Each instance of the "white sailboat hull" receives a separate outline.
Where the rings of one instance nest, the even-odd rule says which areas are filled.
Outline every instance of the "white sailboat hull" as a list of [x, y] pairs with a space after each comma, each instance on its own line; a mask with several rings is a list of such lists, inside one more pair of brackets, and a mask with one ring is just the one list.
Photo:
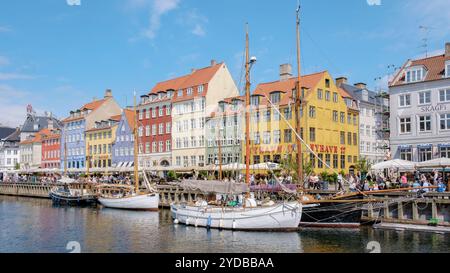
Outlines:
[[211, 207], [189, 206], [172, 204], [171, 207], [172, 216], [176, 222], [187, 225], [211, 228], [235, 230], [295, 230], [299, 227], [302, 211], [302, 205], [296, 202], [278, 204], [268, 207], [246, 208], [231, 208]]
[[118, 198], [111, 198], [99, 197], [98, 200], [104, 207], [119, 209], [134, 210], [145, 210], [154, 211], [158, 210], [159, 202], [159, 193], [150, 193], [152, 194], [133, 195], [128, 197]]

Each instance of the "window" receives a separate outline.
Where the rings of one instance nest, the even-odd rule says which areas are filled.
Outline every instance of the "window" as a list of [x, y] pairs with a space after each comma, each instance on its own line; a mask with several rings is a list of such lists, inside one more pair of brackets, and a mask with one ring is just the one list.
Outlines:
[[255, 132], [254, 135], [254, 144], [259, 145], [260, 143], [260, 134], [259, 132]]
[[171, 108], [172, 107], [168, 106], [166, 108], [166, 115], [169, 116], [171, 115]]
[[321, 100], [323, 99], [323, 90], [322, 89], [318, 89], [317, 96], [318, 99]]
[[271, 142], [271, 135], [270, 131], [267, 131], [263, 133], [263, 144], [270, 144]]
[[151, 132], [150, 134], [150, 127], [148, 124], [145, 128], [146, 133], [145, 134], [146, 136], [150, 136]]
[[310, 131], [310, 140], [311, 142], [315, 142], [316, 141], [316, 137], [315, 132], [316, 134], [315, 128], [312, 128], [311, 126]]
[[289, 106], [288, 108], [285, 108], [284, 111], [284, 116], [286, 120], [288, 120], [292, 119], [292, 110]]
[[167, 123], [166, 124], [166, 134], [170, 134], [171, 132], [171, 123], [169, 122]]
[[196, 127], [196, 119], [191, 119], [191, 123], [190, 121], [191, 125], [191, 129], [196, 129], [197, 125]]
[[196, 137], [192, 136], [191, 139], [191, 147], [196, 147], [197, 146], [197, 142]]
[[153, 108], [152, 111], [152, 118], [156, 118], [156, 108]]
[[348, 141], [348, 145], [352, 145], [352, 133], [350, 132], [348, 132], [347, 137]]
[[253, 157], [254, 164], [257, 164], [261, 163], [260, 160], [260, 156], [258, 155]]
[[341, 145], [345, 145], [345, 132], [342, 132], [341, 130], [340, 135], [340, 143]]
[[338, 101], [338, 94], [335, 92], [333, 92], [333, 102], [337, 103]]
[[[323, 168], [323, 154], [318, 154], [318, 158], [319, 158], [317, 166], [319, 169]], [[312, 154], [311, 154], [311, 155], [315, 156]]]
[[341, 123], [345, 123], [345, 114], [346, 113], [342, 112], [340, 114], [340, 121]]
[[358, 140], [357, 133], [353, 133], [353, 145], [357, 146], [358, 144]]
[[183, 91], [181, 88], [179, 91], [178, 89], [177, 95], [178, 97], [182, 97], [183, 95]]
[[188, 88], [187, 91], [187, 96], [188, 96], [192, 95], [193, 91], [193, 89], [192, 88]]
[[346, 167], [345, 155], [341, 155], [341, 169], [345, 169]]
[[184, 137], [183, 140], [184, 149], [185, 148], [189, 148], [189, 138], [188, 137]]
[[431, 131], [431, 116], [420, 116], [419, 119], [419, 131], [422, 132], [427, 132]]
[[420, 92], [419, 95], [419, 105], [430, 104], [431, 102], [431, 91], [427, 91], [425, 92]]
[[338, 160], [338, 156], [339, 155], [335, 154], [333, 156], [333, 168], [336, 169], [338, 168], [338, 164], [339, 164]]
[[450, 77], [450, 61], [447, 61], [446, 64], [446, 77]]
[[142, 120], [143, 118], [143, 110], [139, 111], [139, 120]]
[[273, 114], [273, 117], [274, 121], [280, 121], [280, 115], [278, 111], [276, 109]]
[[152, 142], [152, 153], [156, 153], [157, 151], [157, 142]]
[[330, 79], [325, 79], [325, 84], [326, 88], [329, 88], [330, 86]]
[[162, 123], [160, 124], [159, 125], [159, 135], [165, 134], [164, 133], [164, 124]]
[[198, 94], [202, 94], [204, 90], [204, 86], [203, 85], [199, 85], [197, 88], [197, 90]]
[[441, 147], [440, 150], [440, 157], [443, 158], [450, 158], [450, 147]]
[[291, 143], [292, 141], [292, 130], [290, 129], [285, 129], [284, 132], [284, 142], [287, 143]]
[[176, 164], [177, 166], [181, 166], [181, 158], [182, 157], [178, 156], [176, 158]]
[[446, 89], [448, 90], [440, 90], [439, 93], [440, 97], [439, 95], [439, 102], [450, 102], [450, 89]]
[[325, 91], [325, 99], [326, 101], [330, 101], [330, 91]]
[[334, 122], [338, 122], [338, 111], [333, 111], [333, 117], [332, 117]]
[[428, 161], [432, 159], [432, 147], [427, 147], [429, 148], [419, 148], [419, 162], [421, 162]]
[[146, 109], [148, 110], [143, 110], [145, 113], [145, 118], [148, 119], [150, 118], [150, 109]]
[[400, 133], [405, 134], [407, 133], [411, 133], [411, 118], [409, 117], [407, 118], [400, 118]]
[[357, 123], [357, 115], [353, 115], [353, 125], [355, 125], [356, 127]]
[[156, 124], [155, 124], [153, 125], [152, 126], [152, 135], [155, 136], [157, 135], [157, 131]]
[[274, 133], [274, 143], [277, 144], [281, 143], [281, 131], [279, 130], [275, 130]]
[[402, 107], [406, 107], [411, 106], [411, 98], [410, 94], [404, 94], [399, 96], [399, 106]]
[[[138, 130], [138, 136], [141, 137], [143, 136], [143, 128], [141, 125]], [[96, 133], [94, 136], [94, 139], [96, 139]]]
[[422, 81], [424, 75], [423, 71], [424, 72], [422, 68], [414, 68], [416, 69], [412, 69], [406, 72], [406, 82], [409, 83], [415, 82]]
[[443, 130], [450, 130], [450, 114], [441, 114], [440, 117], [440, 129]]
[[316, 107], [312, 106], [310, 106], [309, 109], [309, 117], [311, 118], [315, 118], [316, 116]]
[[265, 113], [264, 117], [264, 121], [269, 122], [271, 119], [271, 110], [266, 110]]
[[270, 99], [273, 104], [278, 104], [280, 102], [281, 94], [280, 92], [274, 92], [270, 94]]

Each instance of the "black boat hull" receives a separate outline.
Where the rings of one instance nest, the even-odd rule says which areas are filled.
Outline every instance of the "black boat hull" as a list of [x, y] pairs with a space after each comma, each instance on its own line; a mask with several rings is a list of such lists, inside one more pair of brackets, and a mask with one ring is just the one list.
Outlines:
[[55, 205], [60, 205], [79, 206], [92, 205], [97, 204], [97, 198], [94, 196], [71, 197], [65, 196], [61, 196], [57, 194], [53, 193], [50, 193], [50, 197]]
[[300, 226], [305, 227], [340, 227], [344, 228], [359, 227], [361, 223], [362, 211], [362, 203], [356, 202], [331, 202], [327, 202], [321, 203], [314, 207], [306, 206], [303, 207], [302, 216]]

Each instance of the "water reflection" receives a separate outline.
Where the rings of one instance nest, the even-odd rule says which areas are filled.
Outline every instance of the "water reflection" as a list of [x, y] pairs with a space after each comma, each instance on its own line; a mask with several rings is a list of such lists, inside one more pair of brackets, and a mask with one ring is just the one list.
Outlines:
[[170, 253], [203, 252], [248, 253], [273, 252], [306, 253], [326, 253], [367, 252], [366, 247], [369, 241], [379, 241], [383, 252], [450, 252], [450, 235], [374, 230], [370, 228], [352, 229], [305, 229], [298, 232], [285, 233], [243, 232], [223, 231], [173, 225], [170, 213], [167, 209], [159, 212], [139, 212], [115, 210], [98, 207], [75, 208], [69, 207], [53, 207], [50, 200], [21, 198], [0, 196], [0, 252], [68, 252], [65, 245], [70, 241], [80, 242], [82, 252], [95, 252], [118, 253], [123, 252]]

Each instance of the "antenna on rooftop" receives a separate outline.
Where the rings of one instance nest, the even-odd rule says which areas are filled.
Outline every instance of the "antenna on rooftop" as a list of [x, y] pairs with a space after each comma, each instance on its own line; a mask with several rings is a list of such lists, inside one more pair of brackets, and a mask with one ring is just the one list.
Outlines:
[[429, 33], [431, 28], [432, 30], [432, 27], [431, 27], [420, 25], [419, 28], [420, 29], [424, 31], [424, 38], [422, 39], [423, 43], [420, 47], [424, 48], [425, 52], [425, 58], [428, 58], [428, 49]]

